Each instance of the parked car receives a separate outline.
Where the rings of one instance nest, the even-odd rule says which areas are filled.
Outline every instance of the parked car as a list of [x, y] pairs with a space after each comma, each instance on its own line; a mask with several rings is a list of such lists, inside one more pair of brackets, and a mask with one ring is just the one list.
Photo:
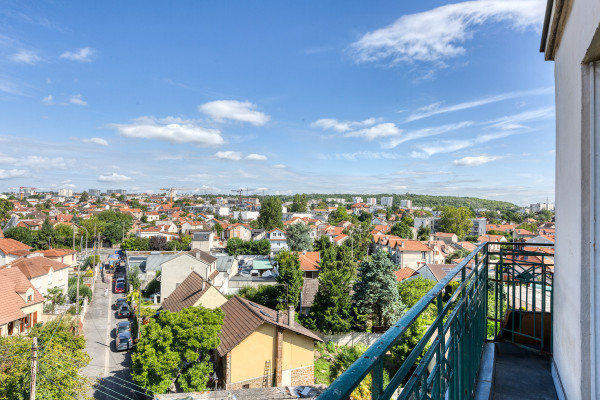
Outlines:
[[128, 318], [131, 316], [131, 312], [130, 308], [128, 304], [122, 304], [118, 311], [117, 317], [120, 318]]
[[125, 291], [126, 286], [125, 281], [124, 279], [117, 279], [116, 283], [115, 284], [115, 293], [124, 293]]
[[112, 309], [117, 310], [121, 307], [120, 306], [126, 303], [126, 299], [124, 298], [118, 298], [112, 306]]
[[116, 337], [117, 337], [120, 335], [118, 334], [126, 331], [131, 332], [131, 324], [130, 322], [126, 320], [127, 321], [121, 321], [117, 322], [116, 327]]
[[118, 333], [115, 340], [116, 340], [116, 349], [117, 351], [128, 350], [132, 348], [133, 347], [133, 343], [131, 333], [130, 331], [123, 331]]

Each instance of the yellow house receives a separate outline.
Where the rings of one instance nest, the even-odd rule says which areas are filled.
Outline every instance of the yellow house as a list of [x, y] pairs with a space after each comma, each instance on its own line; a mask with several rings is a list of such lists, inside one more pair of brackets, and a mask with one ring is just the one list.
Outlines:
[[220, 307], [227, 302], [227, 298], [222, 294], [212, 285], [203, 279], [201, 275], [193, 270], [188, 276], [162, 303], [162, 309], [173, 312], [177, 312], [184, 308], [192, 306], [202, 306], [206, 308], [213, 309]]
[[293, 307], [286, 313], [276, 311], [236, 296], [220, 307], [226, 315], [220, 335], [221, 342], [217, 350], [217, 372], [222, 388], [229, 390], [278, 386], [314, 385], [314, 341], [322, 341], [318, 336], [295, 321]]
[[4, 267], [0, 271], [0, 336], [17, 335], [25, 332], [35, 324], [42, 319], [44, 298], [25, 276], [19, 268]]

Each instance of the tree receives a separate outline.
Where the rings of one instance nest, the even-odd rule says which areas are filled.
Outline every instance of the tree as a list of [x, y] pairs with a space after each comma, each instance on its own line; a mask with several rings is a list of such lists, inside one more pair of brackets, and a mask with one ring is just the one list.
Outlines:
[[307, 198], [305, 194], [300, 195], [296, 194], [294, 197], [293, 202], [290, 208], [291, 213], [292, 212], [298, 212], [302, 213], [307, 211]]
[[131, 271], [127, 274], [127, 281], [129, 285], [133, 288], [133, 291], [137, 291], [140, 289], [141, 283], [139, 275], [140, 274], [140, 270], [138, 266], [134, 266]]
[[330, 213], [328, 219], [331, 224], [337, 224], [343, 221], [347, 221], [351, 219], [351, 217], [347, 214], [347, 210], [343, 206], [339, 206], [334, 212]]
[[473, 224], [470, 218], [474, 218], [471, 210], [465, 207], [461, 207], [457, 208], [449, 206], [445, 206], [441, 208], [440, 231], [450, 233], [455, 233], [460, 238], [464, 238], [469, 232]]
[[260, 226], [266, 230], [269, 231], [275, 228], [283, 228], [282, 217], [282, 209], [281, 200], [277, 197], [272, 196], [266, 198], [261, 205], [260, 213], [258, 219]]
[[0, 199], [0, 221], [6, 220], [10, 218], [10, 212], [14, 207], [13, 203], [5, 199]]
[[106, 225], [106, 228], [103, 233], [104, 238], [109, 241], [110, 245], [114, 245], [121, 242], [126, 233], [125, 222], [111, 222]]
[[[302, 271], [300, 267], [299, 253], [287, 251], [282, 251], [277, 254], [276, 259], [278, 266], [278, 270], [279, 274], [276, 279], [278, 283], [287, 285], [288, 305], [296, 308], [299, 303], [300, 295], [304, 280]], [[286, 290], [285, 286], [281, 286], [280, 289], [283, 296], [285, 299]], [[283, 309], [286, 305], [280, 304], [278, 308]]]
[[209, 376], [213, 371], [210, 355], [220, 344], [219, 334], [224, 320], [224, 313], [219, 308], [212, 310], [200, 306], [185, 308], [178, 312], [161, 311], [158, 317], [142, 327], [142, 334], [132, 358], [131, 375], [136, 384], [149, 390], [149, 395], [167, 392], [170, 386], [176, 382], [184, 392], [201, 391], [208, 389]]
[[333, 245], [330, 238], [326, 235], [322, 235], [320, 238], [315, 240], [313, 246], [314, 250], [321, 252], [329, 248]]
[[61, 223], [59, 223], [54, 226], [54, 230], [53, 234], [54, 240], [56, 246], [62, 248], [68, 248], [72, 247], [73, 237], [73, 229], [71, 226]]
[[[420, 277], [419, 277], [398, 283], [398, 292], [402, 302], [409, 308], [411, 308], [435, 286], [436, 282]], [[436, 312], [435, 304], [431, 304], [422, 315], [423, 318], [431, 321], [435, 320]]]
[[44, 349], [38, 352], [38, 377], [36, 387], [36, 398], [45, 399], [72, 400], [75, 395], [87, 392], [91, 386], [91, 381], [80, 373], [80, 369], [88, 365], [90, 358], [85, 351], [85, 340], [83, 336], [79, 335], [76, 323], [68, 318], [61, 318], [42, 324], [36, 324], [26, 336], [0, 337], [0, 356], [2, 360], [2, 371], [0, 375], [0, 398], [25, 400], [30, 398], [29, 390], [31, 361], [30, 360], [32, 337], [38, 337], [38, 349]]
[[52, 312], [53, 312], [56, 305], [61, 305], [65, 303], [65, 297], [61, 288], [53, 287], [55, 288], [49, 288], [46, 297], [49, 302], [50, 300]]
[[323, 210], [327, 210], [328, 208], [328, 206], [326, 202], [322, 200], [316, 205], [316, 209]]
[[131, 237], [126, 239], [121, 245], [120, 248], [124, 251], [128, 250], [133, 251], [146, 251], [150, 250], [149, 242], [148, 238], [135, 237]]
[[412, 231], [408, 225], [401, 221], [401, 222], [394, 224], [391, 230], [391, 234], [397, 236], [408, 239], [413, 239], [413, 235]]
[[464, 258], [470, 254], [469, 250], [463, 249], [458, 249], [447, 256], [445, 261], [449, 264], [455, 259], [459, 259]]
[[165, 251], [168, 249], [167, 242], [166, 238], [162, 236], [151, 236], [149, 239], [149, 250], [152, 251]]
[[[282, 292], [280, 287], [271, 285], [260, 285], [257, 287], [247, 286], [240, 289], [238, 295], [251, 301], [269, 308], [274, 309], [278, 308], [282, 301]], [[283, 297], [283, 301], [285, 301], [285, 297]]]
[[287, 241], [288, 246], [291, 251], [308, 251], [312, 250], [312, 240], [310, 236], [311, 228], [303, 223], [299, 222], [288, 226], [286, 231]]
[[373, 325], [380, 326], [389, 326], [397, 321], [397, 320], [403, 313], [405, 307], [402, 303], [398, 293], [396, 276], [394, 272], [397, 268], [392, 262], [388, 254], [383, 251], [378, 251], [373, 257], [371, 261], [363, 261], [359, 267], [359, 279], [354, 285], [354, 294], [353, 298], [357, 308], [361, 313], [371, 315]]
[[318, 278], [319, 286], [314, 302], [307, 317], [303, 321], [305, 327], [323, 332], [339, 333], [351, 331], [353, 326], [353, 310], [350, 292], [356, 276], [356, 265], [349, 255], [347, 249], [343, 247], [331, 247], [325, 250], [320, 264], [321, 270]]
[[87, 203], [89, 200], [89, 195], [87, 191], [85, 191], [80, 195], [79, 202], [82, 203]]
[[5, 238], [10, 238], [16, 240], [29, 246], [34, 247], [36, 239], [33, 232], [27, 228], [23, 227], [15, 227], [7, 230], [4, 234]]
[[540, 211], [536, 217], [537, 220], [541, 222], [547, 222], [552, 220], [553, 214], [550, 210], [545, 210], [547, 209]]
[[413, 217], [407, 214], [402, 218], [402, 222], [406, 224], [407, 226], [412, 227], [414, 226], [414, 221]]
[[268, 240], [250, 241], [244, 241], [239, 238], [230, 238], [227, 242], [227, 252], [231, 255], [235, 256], [243, 254], [248, 255], [270, 255], [270, 243]]
[[43, 224], [41, 229], [38, 234], [37, 247], [39, 249], [47, 249], [51, 248], [52, 244], [54, 241], [54, 231], [50, 222], [48, 218], [46, 218]]
[[216, 223], [213, 227], [212, 229], [214, 230], [218, 237], [221, 237], [223, 232], [223, 228], [220, 223]]

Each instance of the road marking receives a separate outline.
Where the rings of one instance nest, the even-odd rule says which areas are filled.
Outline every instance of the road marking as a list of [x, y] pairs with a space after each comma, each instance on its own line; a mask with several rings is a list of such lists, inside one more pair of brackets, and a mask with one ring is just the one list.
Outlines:
[[108, 304], [107, 322], [106, 343], [105, 355], [104, 372], [104, 376], [107, 377], [109, 373], [110, 353], [110, 334], [112, 326], [111, 325], [112, 300], [112, 291], [109, 289]]

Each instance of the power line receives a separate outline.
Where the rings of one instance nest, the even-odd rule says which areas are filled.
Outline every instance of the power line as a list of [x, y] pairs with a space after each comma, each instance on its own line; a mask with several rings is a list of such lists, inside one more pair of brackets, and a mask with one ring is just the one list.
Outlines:
[[45, 376], [45, 374], [40, 371], [39, 370], [39, 374], [45, 379], [53, 385], [62, 392], [65, 393], [69, 396], [76, 400], [79, 400], [71, 394], [66, 391], [49, 378]]
[[[145, 396], [147, 396], [147, 393], [142, 392], [115, 382], [108, 380], [111, 378], [109, 377], [105, 378], [102, 378], [102, 381], [112, 384], [114, 384], [132, 391], [139, 393]], [[132, 383], [131, 382], [124, 380], [122, 380], [128, 383]], [[120, 378], [112, 377], [113, 378], [119, 379]], [[102, 384], [98, 383], [99, 386]], [[139, 385], [133, 384], [137, 386]]]

